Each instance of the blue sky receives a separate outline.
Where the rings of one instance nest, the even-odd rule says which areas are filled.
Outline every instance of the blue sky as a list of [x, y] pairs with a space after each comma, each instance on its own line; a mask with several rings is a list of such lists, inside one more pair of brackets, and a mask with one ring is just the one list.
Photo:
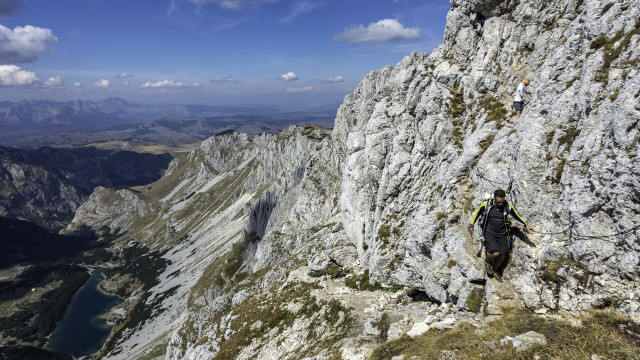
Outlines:
[[350, 1], [306, 0], [0, 0], [0, 100], [47, 99], [60, 101], [77, 99], [98, 100], [114, 96], [141, 103], [177, 103], [219, 105], [268, 105], [288, 109], [302, 109], [341, 102], [344, 96], [352, 91], [367, 73], [387, 65], [394, 65], [412, 51], [430, 52], [442, 42], [446, 15], [450, 7], [448, 0], [354, 0]]

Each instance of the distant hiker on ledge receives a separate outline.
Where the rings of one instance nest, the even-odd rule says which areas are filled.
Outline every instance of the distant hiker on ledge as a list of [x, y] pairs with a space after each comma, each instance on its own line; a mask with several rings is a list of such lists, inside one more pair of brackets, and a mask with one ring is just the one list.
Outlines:
[[530, 84], [529, 78], [525, 78], [519, 85], [517, 88], [514, 98], [514, 100], [513, 104], [516, 111], [516, 117], [519, 118], [524, 107], [524, 96], [526, 91], [526, 87]]
[[493, 198], [482, 202], [472, 215], [468, 229], [472, 235], [474, 231], [474, 224], [479, 218], [482, 229], [482, 233], [484, 237], [484, 244], [486, 251], [486, 258], [485, 267], [486, 271], [489, 276], [493, 275], [499, 282], [502, 282], [502, 276], [498, 271], [503, 263], [508, 251], [508, 243], [510, 223], [507, 216], [512, 216], [514, 220], [524, 226], [529, 232], [534, 229], [525, 223], [516, 210], [514, 206], [507, 201], [505, 191], [501, 189], [497, 189], [494, 193]]

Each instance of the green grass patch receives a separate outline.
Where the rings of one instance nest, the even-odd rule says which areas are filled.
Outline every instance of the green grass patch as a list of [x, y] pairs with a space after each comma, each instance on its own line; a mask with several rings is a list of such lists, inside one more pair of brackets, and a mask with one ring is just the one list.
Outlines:
[[568, 151], [571, 149], [572, 145], [575, 140], [580, 134], [581, 130], [576, 127], [573, 123], [574, 122], [570, 122], [570, 123], [564, 131], [564, 134], [558, 138], [559, 146], [566, 145], [566, 149], [564, 150]]
[[472, 197], [467, 198], [464, 205], [464, 210], [465, 212], [469, 212], [473, 210], [473, 201], [475, 200], [475, 196], [470, 196]]
[[[318, 299], [310, 295], [315, 285], [303, 283], [290, 283], [279, 291], [259, 294], [250, 297], [232, 311], [231, 315], [236, 317], [231, 323], [231, 327], [235, 332], [226, 340], [219, 344], [221, 349], [212, 359], [219, 360], [235, 359], [243, 348], [247, 347], [252, 341], [261, 339], [268, 332], [273, 329], [278, 329], [278, 333], [292, 326], [294, 322], [302, 318], [311, 320], [309, 330], [311, 335], [307, 337], [304, 349], [300, 349], [300, 356], [319, 351], [319, 349], [332, 349], [334, 345], [349, 334], [355, 321], [350, 309], [342, 305], [340, 301], [334, 299], [330, 300]], [[287, 304], [303, 302], [298, 311], [288, 309]], [[324, 331], [321, 337], [315, 336], [319, 330]]]
[[577, 75], [570, 80], [566, 83], [565, 88], [566, 89], [570, 88], [575, 82], [576, 81], [580, 79], [580, 77], [581, 76]]
[[582, 286], [586, 286], [589, 278], [589, 273], [586, 266], [568, 257], [565, 257], [555, 261], [545, 260], [541, 268], [540, 279], [549, 284], [561, 285], [563, 281], [558, 273], [561, 268], [565, 267], [569, 267], [569, 273], [571, 273], [573, 277], [577, 279]]
[[483, 153], [490, 147], [495, 138], [495, 134], [491, 134], [486, 138], [484, 140], [480, 141], [479, 146]]
[[378, 282], [370, 283], [369, 270], [365, 270], [362, 275], [356, 275], [348, 276], [345, 280], [345, 285], [350, 288], [362, 291], [373, 291], [382, 290], [383, 288]]
[[383, 313], [379, 321], [372, 323], [373, 326], [380, 331], [380, 333], [379, 337], [382, 341], [386, 341], [388, 338], [388, 332], [390, 328], [391, 323], [391, 319], [389, 314], [385, 312], [386, 313]]
[[566, 161], [566, 159], [563, 159], [554, 170], [554, 177], [550, 179], [553, 184], [558, 184], [560, 183]]
[[[463, 324], [460, 328], [444, 331], [433, 330], [413, 339], [405, 335], [399, 339], [387, 342], [377, 347], [369, 360], [384, 360], [401, 355], [408, 359], [441, 359], [444, 351], [454, 352], [456, 359], [495, 359], [502, 360], [513, 359], [528, 360], [536, 358], [543, 359], [590, 359], [594, 354], [606, 359], [639, 359], [640, 349], [637, 339], [627, 333], [628, 328], [634, 333], [639, 334], [638, 325], [633, 324], [629, 319], [601, 311], [596, 312], [584, 318], [582, 326], [578, 327], [558, 319], [540, 317], [525, 309], [505, 309], [504, 315], [484, 326], [481, 333], [473, 325]], [[536, 346], [520, 352], [510, 346], [497, 348], [495, 344], [506, 336], [516, 336], [532, 330], [544, 335], [549, 343], [545, 346]]]
[[311, 271], [307, 274], [312, 277], [320, 277], [326, 275], [333, 279], [344, 277], [348, 274], [348, 271], [344, 268], [334, 263], [330, 263], [325, 269], [318, 271]]
[[602, 16], [608, 12], [614, 4], [613, 2], [610, 2], [603, 7], [601, 11], [600, 16]]
[[594, 79], [606, 85], [608, 82], [609, 71], [613, 62], [618, 59], [619, 56], [628, 49], [631, 39], [634, 35], [640, 34], [640, 20], [636, 20], [634, 28], [625, 34], [623, 29], [618, 30], [612, 37], [609, 37], [604, 34], [602, 34], [595, 39], [590, 45], [590, 49], [595, 51], [603, 49], [603, 66], [598, 71]]
[[552, 130], [548, 132], [546, 136], [546, 143], [550, 145], [552, 142], [555, 136], [555, 130]]
[[449, 98], [451, 104], [447, 110], [447, 115], [451, 120], [453, 124], [452, 138], [454, 142], [458, 148], [462, 149], [462, 143], [464, 139], [464, 131], [463, 127], [464, 123], [464, 116], [466, 112], [466, 105], [464, 101], [464, 95], [462, 91], [457, 87], [451, 89], [451, 95]]
[[484, 108], [487, 112], [487, 116], [486, 121], [489, 122], [494, 121], [497, 129], [502, 128], [503, 124], [503, 120], [505, 119], [508, 112], [503, 103], [497, 98], [491, 95], [487, 95], [485, 94], [479, 102], [479, 105]]
[[472, 312], [476, 313], [480, 313], [481, 310], [485, 301], [485, 295], [484, 291], [480, 288], [476, 288], [471, 292], [467, 298], [467, 306]]
[[466, 106], [464, 100], [464, 95], [462, 91], [458, 88], [453, 88], [451, 91], [451, 95], [449, 98], [451, 104], [446, 113], [453, 119], [457, 119], [462, 117], [466, 111]]

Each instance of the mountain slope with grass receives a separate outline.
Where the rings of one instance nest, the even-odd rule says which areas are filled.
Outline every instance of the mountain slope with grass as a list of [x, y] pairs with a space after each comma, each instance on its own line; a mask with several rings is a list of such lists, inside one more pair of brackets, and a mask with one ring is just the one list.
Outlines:
[[[212, 137], [185, 159], [175, 160], [163, 178], [148, 186], [116, 190], [100, 188], [79, 209], [67, 232], [86, 226], [113, 237], [123, 260], [104, 286], [129, 298], [118, 310], [126, 315], [98, 357], [111, 358], [226, 359], [385, 359], [400, 355], [428, 358], [467, 356], [560, 358], [545, 348], [568, 352], [564, 342], [590, 329], [612, 335], [612, 347], [598, 346], [595, 338], [581, 337], [584, 345], [573, 357], [626, 357], [638, 353], [639, 265], [640, 161], [638, 156], [640, 9], [633, 1], [567, 0], [545, 1], [453, 0], [447, 19], [444, 43], [430, 55], [413, 53], [397, 64], [370, 73], [340, 107], [332, 131], [313, 126], [293, 127], [277, 135], [263, 135], [250, 140], [240, 133]], [[502, 283], [486, 276], [476, 237], [466, 231], [472, 211], [498, 187], [510, 190], [509, 199], [535, 232], [516, 231]], [[516, 87], [526, 77], [532, 80], [522, 117], [516, 119], [511, 103]], [[456, 339], [471, 337], [468, 343], [484, 347], [480, 354], [471, 352]], [[495, 331], [496, 321], [510, 322], [514, 317], [524, 319], [503, 331]], [[419, 346], [434, 347], [428, 356], [415, 350]], [[142, 259], [151, 263], [143, 268], [131, 265]]]

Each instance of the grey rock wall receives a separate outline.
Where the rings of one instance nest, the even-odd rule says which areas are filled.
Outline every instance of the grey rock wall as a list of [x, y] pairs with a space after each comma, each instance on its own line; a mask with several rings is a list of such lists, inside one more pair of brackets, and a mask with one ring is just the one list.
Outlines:
[[[615, 298], [629, 315], [638, 307], [638, 294], [633, 284], [638, 275], [638, 197], [637, 122], [640, 117], [637, 87], [639, 40], [637, 16], [640, 8], [625, 0], [608, 5], [598, 1], [572, 2], [510, 2], [466, 1], [452, 3], [443, 44], [430, 56], [411, 54], [396, 66], [369, 74], [338, 111], [334, 137], [347, 150], [340, 197], [341, 212], [348, 237], [358, 249], [360, 262], [377, 280], [421, 288], [441, 302], [454, 298], [463, 307], [468, 293], [484, 276], [481, 263], [474, 257], [474, 241], [464, 232], [471, 210], [479, 204], [484, 194], [513, 183], [511, 198], [522, 214], [539, 232], [527, 235], [535, 247], [516, 241], [506, 276], [508, 285], [492, 284], [485, 289], [495, 312], [502, 301], [538, 309], [566, 311], [573, 314]], [[524, 76], [532, 79], [527, 106], [520, 120], [510, 111], [513, 91]], [[560, 263], [560, 283], [544, 281], [545, 272]]]

